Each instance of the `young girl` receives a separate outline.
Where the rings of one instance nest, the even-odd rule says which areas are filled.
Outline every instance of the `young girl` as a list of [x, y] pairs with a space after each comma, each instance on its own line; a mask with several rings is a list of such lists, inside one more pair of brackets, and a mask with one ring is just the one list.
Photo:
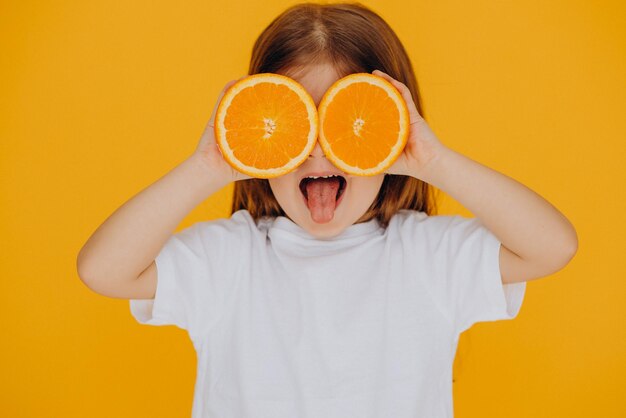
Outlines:
[[[390, 81], [402, 94], [410, 110], [410, 137], [401, 157], [384, 174], [368, 177], [347, 175], [330, 164], [318, 144], [306, 162], [288, 174], [268, 180], [249, 177], [232, 169], [223, 159], [213, 136], [214, 111], [196, 150], [169, 173], [124, 204], [99, 227], [82, 249], [78, 260], [79, 277], [92, 289], [103, 295], [130, 299], [131, 314], [141, 323], [155, 325], [173, 324], [188, 331], [198, 355], [193, 417], [236, 418], [356, 417], [433, 418], [452, 417], [452, 367], [459, 335], [477, 322], [514, 318], [519, 313], [527, 281], [552, 274], [567, 265], [577, 248], [577, 235], [569, 221], [549, 203], [518, 182], [443, 145], [421, 116], [416, 80], [408, 56], [392, 29], [374, 12], [358, 4], [305, 4], [293, 6], [275, 19], [262, 33], [254, 45], [249, 73], [279, 72], [301, 82], [317, 103], [333, 81], [353, 72], [371, 72]], [[199, 222], [171, 236], [178, 224], [196, 205], [232, 181], [236, 181], [231, 218]], [[309, 204], [300, 187], [305, 176], [339, 175], [346, 186], [338, 202], [320, 207]], [[431, 185], [447, 192], [475, 214], [476, 218], [435, 215]]]

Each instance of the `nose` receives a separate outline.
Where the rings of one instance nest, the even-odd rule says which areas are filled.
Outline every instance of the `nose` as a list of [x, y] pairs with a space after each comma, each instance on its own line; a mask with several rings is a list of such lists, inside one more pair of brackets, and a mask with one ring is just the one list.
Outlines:
[[312, 151], [310, 155], [310, 157], [317, 157], [315, 158], [325, 157], [325, 155], [323, 151], [319, 142], [320, 141], [316, 141], [316, 144]]

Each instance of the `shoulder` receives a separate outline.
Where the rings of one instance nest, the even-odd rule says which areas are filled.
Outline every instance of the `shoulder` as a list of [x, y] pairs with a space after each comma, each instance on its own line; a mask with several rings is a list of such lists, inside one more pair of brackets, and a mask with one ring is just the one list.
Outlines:
[[429, 215], [424, 212], [406, 209], [400, 209], [391, 219], [388, 227], [389, 233], [412, 239], [426, 240], [432, 242], [445, 236], [464, 235], [471, 231], [484, 229], [479, 219], [474, 217], [470, 218], [459, 215]]
[[228, 218], [221, 218], [203, 222], [205, 228], [210, 228], [228, 230], [235, 232], [251, 231], [251, 232], [258, 229], [255, 221], [247, 209], [242, 209], [235, 212]]
[[389, 223], [389, 227], [394, 227], [398, 229], [405, 230], [408, 228], [439, 228], [451, 225], [469, 219], [458, 215], [429, 215], [425, 212], [408, 209], [399, 209], [392, 217]]
[[[262, 232], [250, 213], [247, 210], [243, 209], [233, 213], [229, 218], [220, 218], [204, 221], [199, 221], [177, 233], [176, 236], [183, 237], [194, 237], [204, 242], [222, 243], [227, 239], [231, 238], [235, 239], [239, 238], [246, 239], [262, 234]], [[220, 242], [215, 240], [220, 238]]]
[[430, 216], [424, 212], [408, 209], [400, 209], [394, 214], [390, 220], [389, 225], [393, 225], [397, 227], [407, 224], [413, 224], [421, 222]]

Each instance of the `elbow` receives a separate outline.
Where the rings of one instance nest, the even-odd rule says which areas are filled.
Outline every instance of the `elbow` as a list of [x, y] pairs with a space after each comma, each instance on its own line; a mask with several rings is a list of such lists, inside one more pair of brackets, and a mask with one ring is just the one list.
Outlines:
[[89, 289], [99, 294], [98, 287], [98, 281], [96, 277], [96, 274], [98, 270], [97, 268], [93, 267], [93, 263], [85, 256], [84, 247], [80, 251], [76, 259], [76, 268], [77, 274], [82, 283], [86, 285]]
[[526, 259], [526, 263], [528, 271], [527, 277], [546, 277], [556, 273], [565, 268], [571, 262], [578, 250], [578, 240], [575, 229], [571, 228], [571, 232], [568, 237], [551, 242], [538, 253], [541, 255], [537, 255], [532, 259]]
[[82, 249], [77, 256], [76, 261], [76, 269], [78, 276], [82, 283], [95, 293], [99, 295], [115, 298], [127, 298], [128, 293], [132, 295], [136, 285], [137, 276], [130, 277], [121, 275], [113, 269], [109, 260], [99, 258], [92, 255], [88, 256]]
[[78, 276], [81, 281], [85, 282], [86, 273], [85, 268], [85, 261], [84, 250], [84, 246], [79, 252], [76, 259], [76, 269]]
[[577, 233], [574, 227], [571, 225], [570, 233], [565, 245], [564, 246], [565, 250], [565, 254], [566, 264], [570, 262], [578, 251], [579, 242]]
[[576, 237], [574, 241], [573, 241], [571, 249], [569, 253], [569, 257], [568, 262], [575, 256], [578, 250], [578, 240]]
[[558, 251], [555, 251], [556, 255], [552, 258], [556, 264], [555, 272], [562, 269], [569, 264], [576, 254], [578, 250], [578, 239], [577, 234], [574, 228], [572, 226], [569, 236], [558, 245]]
[[538, 270], [543, 271], [543, 276], [551, 275], [562, 270], [569, 264], [576, 254], [578, 250], [578, 241], [575, 230], [572, 229], [572, 234], [567, 238], [554, 243], [550, 251], [545, 251], [542, 261], [537, 262]]
[[102, 275], [97, 267], [95, 267], [93, 263], [88, 262], [80, 258], [79, 256], [76, 262], [76, 267], [78, 276], [82, 283], [89, 289], [98, 295], [109, 296], [110, 290], [110, 282], [101, 278]]
[[565, 223], [560, 234], [559, 234], [553, 238], [560, 238], [554, 241], [556, 245], [554, 249], [555, 261], [560, 262], [560, 268], [565, 267], [575, 256], [578, 250], [578, 235], [576, 230], [572, 223], [567, 219], [565, 219]]
[[78, 277], [81, 281], [85, 285], [90, 288], [92, 288], [90, 284], [91, 280], [88, 278], [92, 276], [88, 268], [88, 264], [86, 263], [82, 248], [76, 259], [76, 269]]

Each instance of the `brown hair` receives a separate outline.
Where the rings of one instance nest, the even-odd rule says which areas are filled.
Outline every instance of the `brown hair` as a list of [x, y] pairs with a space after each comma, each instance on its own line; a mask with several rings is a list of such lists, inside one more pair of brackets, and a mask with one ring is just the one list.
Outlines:
[[[408, 86], [419, 113], [423, 115], [418, 86], [410, 60], [402, 44], [390, 26], [376, 13], [359, 3], [316, 4], [307, 2], [291, 6], [274, 19], [263, 31], [254, 43], [248, 74], [289, 72], [304, 67], [311, 62], [330, 62], [340, 74], [346, 75], [357, 72], [371, 73], [376, 68]], [[387, 227], [389, 220], [400, 209], [419, 210], [431, 215], [437, 212], [434, 190], [429, 184], [412, 176], [386, 175], [376, 198], [366, 212], [356, 223], [365, 222], [376, 217], [383, 227]], [[268, 179], [254, 179], [235, 181], [231, 214], [242, 209], [247, 209], [255, 220], [265, 216], [287, 216], [273, 195]]]

